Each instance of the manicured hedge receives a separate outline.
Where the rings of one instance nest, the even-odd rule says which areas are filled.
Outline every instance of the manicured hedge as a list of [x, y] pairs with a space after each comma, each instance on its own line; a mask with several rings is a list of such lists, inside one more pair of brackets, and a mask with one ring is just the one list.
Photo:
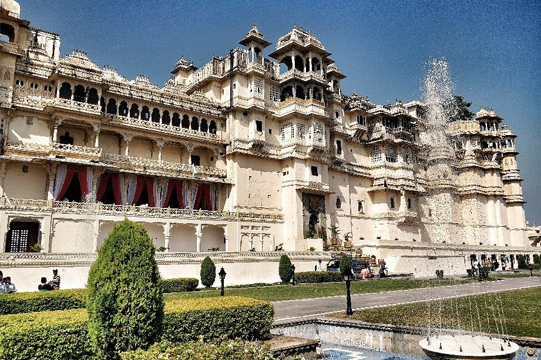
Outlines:
[[196, 290], [199, 283], [199, 280], [195, 278], [176, 278], [174, 279], [167, 279], [161, 281], [164, 294], [165, 293], [184, 292], [188, 292]]
[[43, 292], [35, 292], [8, 294], [0, 295], [0, 315], [24, 313], [44, 311], [63, 310], [85, 307], [86, 293], [86, 289], [74, 289], [72, 290], [59, 290]]
[[299, 283], [313, 283], [334, 282], [339, 282], [343, 280], [342, 274], [338, 271], [331, 272], [329, 271], [310, 271], [308, 272], [302, 272], [296, 273], [296, 278]]
[[[222, 337], [248, 339], [263, 338], [269, 335], [274, 313], [272, 305], [263, 301], [240, 297], [220, 297], [216, 298], [171, 301], [165, 303], [165, 316], [163, 320], [163, 339], [176, 342], [195, 340], [201, 335], [206, 339], [216, 339]], [[88, 333], [88, 320], [86, 308], [61, 311], [20, 314], [0, 316], [0, 359], [23, 360], [37, 359], [46, 360], [71, 359], [96, 360], [90, 345]]]

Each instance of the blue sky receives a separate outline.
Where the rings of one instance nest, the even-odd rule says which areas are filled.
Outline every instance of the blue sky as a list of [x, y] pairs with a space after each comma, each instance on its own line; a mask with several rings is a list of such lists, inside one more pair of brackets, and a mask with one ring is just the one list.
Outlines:
[[434, 57], [443, 57], [449, 62], [456, 93], [473, 103], [471, 110], [475, 112], [482, 106], [492, 108], [504, 119], [504, 123], [517, 135], [518, 161], [522, 177], [527, 221], [541, 225], [541, 4], [538, 0], [518, 1], [384, 1], [303, 1], [291, 0], [286, 2], [238, 1], [180, 1], [166, 0], [144, 1], [109, 1], [21, 0], [21, 17], [30, 21], [32, 26], [58, 33], [61, 38], [61, 53], [69, 53], [73, 48], [86, 49], [90, 58], [101, 66], [106, 64], [116, 67], [119, 73], [132, 80], [139, 72], [148, 75], [151, 81], [162, 87], [182, 54], [200, 68], [215, 55], [226, 55], [255, 23], [271, 44], [265, 53], [273, 51], [277, 39], [291, 30], [294, 24], [314, 32], [335, 60], [338, 68], [349, 77], [342, 81], [343, 92], [368, 95], [372, 102], [382, 104], [399, 98], [405, 102], [421, 98], [421, 86], [427, 60]]

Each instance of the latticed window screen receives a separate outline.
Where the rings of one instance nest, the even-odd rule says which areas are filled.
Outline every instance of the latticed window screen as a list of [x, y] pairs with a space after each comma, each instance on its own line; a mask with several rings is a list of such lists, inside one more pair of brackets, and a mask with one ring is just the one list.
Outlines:
[[257, 93], [262, 94], [263, 92], [263, 83], [262, 79], [258, 78], [256, 78], [254, 84], [256, 94]]
[[370, 156], [371, 162], [374, 163], [380, 162], [382, 159], [381, 150], [379, 146], [376, 146], [372, 148]]
[[280, 100], [279, 93], [278, 89], [274, 87], [271, 87], [269, 92], [269, 96], [271, 101], [278, 101]]
[[304, 139], [305, 133], [305, 125], [303, 124], [297, 124], [297, 137], [300, 139]]
[[389, 162], [397, 162], [397, 153], [396, 148], [392, 147], [387, 147], [385, 151], [386, 157], [386, 161]]
[[25, 252], [27, 251], [29, 230], [25, 229], [12, 229], [11, 232], [11, 243], [10, 252]]

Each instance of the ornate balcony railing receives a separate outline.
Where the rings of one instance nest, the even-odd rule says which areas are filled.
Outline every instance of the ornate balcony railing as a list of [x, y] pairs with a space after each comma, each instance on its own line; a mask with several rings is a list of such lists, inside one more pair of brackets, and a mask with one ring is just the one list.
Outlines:
[[99, 113], [100, 109], [99, 104], [90, 104], [85, 102], [81, 102], [68, 99], [56, 98], [52, 101], [51, 105], [56, 107], [61, 108], [72, 110]]
[[325, 82], [324, 76], [316, 72], [305, 72], [295, 69], [293, 69], [281, 74], [278, 76], [278, 80], [282, 81], [294, 78], [296, 79], [300, 79], [305, 81], [312, 80], [317, 80], [323, 82]]
[[151, 218], [186, 219], [192, 219], [230, 221], [283, 222], [283, 214], [263, 214], [239, 212], [224, 212], [204, 210], [163, 208], [142, 206], [124, 205], [106, 204], [90, 202], [79, 202], [57, 201], [38, 199], [5, 199], [6, 200], [0, 202], [0, 210], [4, 209], [24, 211], [34, 211], [49, 212], [63, 214], [74, 214], [100, 216], [129, 216]]
[[87, 158], [92, 158], [101, 157], [102, 148], [97, 148], [82, 146], [67, 144], [56, 143], [48, 144], [29, 143], [19, 142], [7, 142], [6, 155], [16, 155], [20, 154], [40, 156], [70, 155], [71, 156]]
[[134, 126], [140, 128], [149, 129], [168, 132], [169, 133], [174, 133], [186, 135], [197, 138], [222, 142], [221, 137], [217, 134], [195, 130], [187, 128], [183, 128], [178, 126], [174, 126], [170, 124], [164, 124], [141, 119], [133, 118], [126, 116], [111, 114], [103, 113], [102, 111], [101, 115], [111, 118], [110, 122], [115, 123], [119, 125], [125, 125]]
[[278, 108], [276, 112], [276, 116], [284, 116], [294, 112], [300, 113], [306, 115], [318, 115], [327, 117], [327, 113], [325, 110], [325, 105], [323, 102], [313, 99], [304, 100], [296, 97], [292, 97], [282, 102], [278, 103]]

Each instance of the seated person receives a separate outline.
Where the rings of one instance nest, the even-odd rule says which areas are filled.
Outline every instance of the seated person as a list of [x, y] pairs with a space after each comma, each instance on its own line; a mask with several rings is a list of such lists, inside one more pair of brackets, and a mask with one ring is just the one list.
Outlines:
[[4, 278], [4, 287], [5, 293], [13, 293], [18, 292], [14, 283], [11, 283], [11, 279], [9, 276]]
[[58, 271], [59, 270], [55, 269], [53, 271], [53, 278], [49, 283], [53, 288], [54, 290], [58, 290], [60, 289], [60, 285], [61, 279], [59, 275], [58, 276]]
[[42, 284], [38, 285], [38, 290], [41, 292], [54, 290], [54, 288], [50, 285], [47, 283], [47, 279], [46, 277], [42, 277], [41, 279], [41, 283]]
[[367, 267], [363, 267], [361, 271], [361, 275], [362, 279], [369, 278], [371, 277], [371, 274], [368, 268]]

